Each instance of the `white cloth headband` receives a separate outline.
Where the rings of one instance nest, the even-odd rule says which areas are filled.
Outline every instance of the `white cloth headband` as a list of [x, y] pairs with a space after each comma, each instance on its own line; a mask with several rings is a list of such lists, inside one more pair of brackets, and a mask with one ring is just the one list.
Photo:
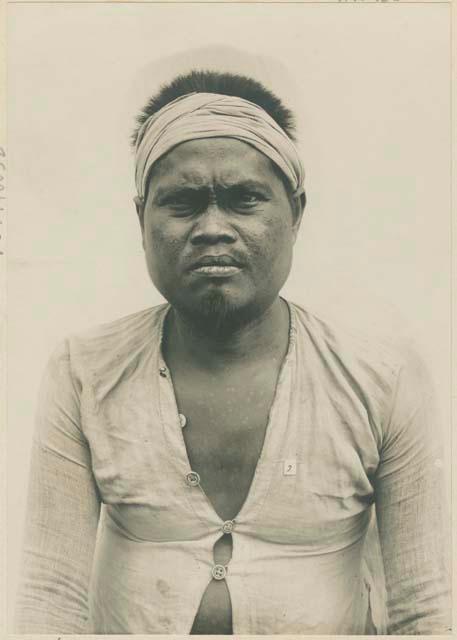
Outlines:
[[230, 137], [248, 143], [273, 161], [281, 170], [291, 185], [295, 195], [303, 194], [304, 170], [295, 145], [279, 125], [260, 107], [249, 101], [233, 96], [209, 93], [191, 93], [174, 100], [147, 119], [139, 131], [135, 157], [135, 178], [138, 195], [144, 200], [150, 171], [154, 163], [172, 148], [181, 143], [196, 139], [219, 137]]

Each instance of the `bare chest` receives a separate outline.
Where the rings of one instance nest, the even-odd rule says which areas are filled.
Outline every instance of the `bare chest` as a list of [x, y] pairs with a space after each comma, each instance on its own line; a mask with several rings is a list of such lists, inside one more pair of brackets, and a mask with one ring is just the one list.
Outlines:
[[[235, 520], [243, 505], [249, 492], [257, 464], [263, 448], [270, 410], [274, 398], [276, 381], [278, 372], [276, 366], [241, 375], [235, 375], [225, 372], [218, 376], [203, 376], [199, 373], [181, 372], [174, 374], [175, 384], [175, 394], [179, 410], [186, 418], [183, 435], [191, 468], [199, 474], [202, 488], [216, 512], [224, 520]], [[232, 634], [232, 613], [230, 597], [225, 581], [212, 580], [205, 591], [190, 634]], [[213, 551], [215, 564], [229, 565], [232, 551], [232, 537], [229, 533], [218, 540]]]
[[223, 519], [233, 519], [239, 512], [248, 494], [257, 463], [263, 448], [270, 410], [273, 401], [278, 370], [273, 366], [268, 370], [257, 371], [252, 375], [233, 375], [225, 372], [219, 376], [203, 376], [197, 373], [174, 374], [175, 393], [179, 411], [186, 419], [186, 424], [183, 428], [183, 436], [191, 468], [200, 475], [202, 487], [216, 512]]

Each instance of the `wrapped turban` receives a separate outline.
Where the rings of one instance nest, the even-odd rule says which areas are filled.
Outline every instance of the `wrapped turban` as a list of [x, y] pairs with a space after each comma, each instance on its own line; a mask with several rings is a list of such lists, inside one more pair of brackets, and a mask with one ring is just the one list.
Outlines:
[[238, 97], [211, 93], [191, 93], [172, 101], [147, 119], [138, 132], [135, 159], [135, 181], [139, 198], [144, 199], [151, 168], [161, 157], [177, 145], [190, 140], [220, 137], [234, 138], [250, 145], [268, 157], [283, 173], [296, 196], [303, 194], [304, 170], [295, 145], [283, 130], [263, 108], [249, 101]]

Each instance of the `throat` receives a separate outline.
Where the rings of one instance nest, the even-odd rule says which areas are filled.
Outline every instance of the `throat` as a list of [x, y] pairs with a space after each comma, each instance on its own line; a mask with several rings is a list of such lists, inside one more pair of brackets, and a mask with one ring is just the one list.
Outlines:
[[260, 363], [265, 359], [272, 359], [282, 361], [287, 351], [289, 340], [290, 318], [288, 304], [283, 300], [279, 298], [263, 313], [258, 315], [246, 324], [235, 323], [223, 328], [207, 323], [202, 324], [172, 308], [166, 319], [162, 348], [164, 357], [171, 368], [176, 361], [186, 362], [192, 366], [214, 371], [229, 365], [233, 366], [238, 362], [244, 365], [249, 361]]

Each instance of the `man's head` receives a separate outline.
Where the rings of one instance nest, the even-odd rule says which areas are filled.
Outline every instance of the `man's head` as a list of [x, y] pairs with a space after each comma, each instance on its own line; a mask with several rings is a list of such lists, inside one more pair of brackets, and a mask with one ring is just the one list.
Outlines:
[[293, 122], [291, 114], [274, 95], [257, 82], [248, 78], [211, 72], [195, 72], [175, 80], [150, 101], [139, 118], [139, 127], [132, 136], [136, 149], [137, 188], [139, 196], [136, 200], [148, 268], [152, 280], [162, 294], [179, 312], [202, 324], [233, 327], [245, 323], [260, 315], [274, 302], [290, 271], [292, 252], [305, 201], [302, 185], [302, 168], [293, 143]]

